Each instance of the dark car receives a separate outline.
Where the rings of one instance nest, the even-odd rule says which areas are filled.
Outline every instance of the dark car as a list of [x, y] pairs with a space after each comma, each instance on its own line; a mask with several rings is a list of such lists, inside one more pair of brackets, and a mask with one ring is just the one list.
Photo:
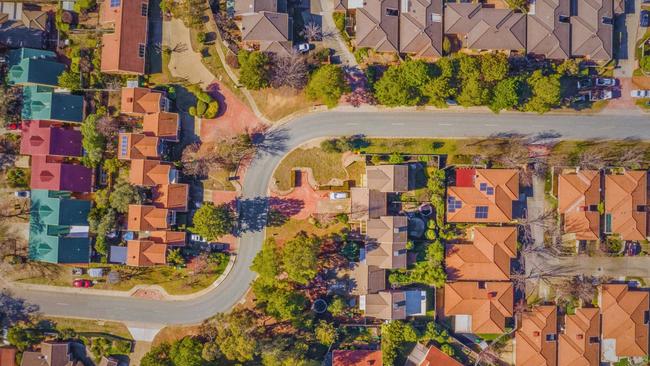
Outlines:
[[646, 10], [644, 10], [640, 12], [640, 26], [642, 27], [646, 27], [650, 26], [650, 11]]
[[72, 284], [73, 284], [74, 287], [81, 288], [88, 288], [92, 286], [92, 282], [90, 280], [82, 279], [75, 279]]

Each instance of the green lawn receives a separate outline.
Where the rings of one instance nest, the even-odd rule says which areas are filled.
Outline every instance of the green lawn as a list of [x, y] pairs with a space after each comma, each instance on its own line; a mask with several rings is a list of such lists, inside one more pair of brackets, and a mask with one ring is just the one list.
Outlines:
[[132, 336], [124, 324], [117, 322], [71, 318], [53, 317], [49, 316], [44, 318], [44, 320], [48, 320], [56, 324], [57, 329], [72, 328], [78, 333], [104, 333], [128, 339], [133, 339]]
[[377, 138], [371, 140], [371, 145], [361, 150], [369, 154], [383, 154], [396, 152], [404, 154], [441, 154], [452, 155], [456, 153], [457, 149], [458, 141], [451, 139], [395, 139]]
[[314, 147], [307, 149], [297, 149], [293, 151], [285, 157], [277, 168], [274, 174], [274, 179], [279, 190], [285, 191], [291, 189], [291, 172], [292, 168], [311, 168], [314, 174], [314, 178], [318, 184], [323, 185], [327, 184], [331, 179], [336, 178], [343, 180], [348, 178], [348, 175], [342, 164], [342, 153], [329, 153], [325, 152], [319, 148]]

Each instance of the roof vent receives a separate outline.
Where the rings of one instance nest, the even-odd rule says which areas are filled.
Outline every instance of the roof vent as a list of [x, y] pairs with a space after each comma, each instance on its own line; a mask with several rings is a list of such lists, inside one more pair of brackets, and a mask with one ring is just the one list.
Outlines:
[[576, 337], [576, 339], [581, 340], [585, 339], [584, 338], [584, 334], [577, 334]]
[[533, 334], [534, 337], [538, 337], [541, 336], [541, 332], [539, 331], [534, 331]]

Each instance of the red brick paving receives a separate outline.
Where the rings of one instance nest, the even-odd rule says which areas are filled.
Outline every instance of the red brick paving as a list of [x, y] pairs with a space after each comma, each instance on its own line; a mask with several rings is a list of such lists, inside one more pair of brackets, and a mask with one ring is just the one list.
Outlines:
[[294, 219], [301, 220], [307, 219], [313, 214], [317, 213], [317, 206], [319, 201], [329, 199], [327, 191], [316, 191], [308, 182], [307, 172], [301, 171], [302, 177], [299, 181], [299, 185], [294, 188], [290, 193], [282, 196], [272, 191], [272, 198], [270, 204], [272, 208], [279, 210]]
[[620, 88], [620, 97], [610, 100], [607, 106], [607, 109], [636, 109], [635, 100], [630, 96], [630, 91], [637, 87], [632, 83], [632, 78], [619, 78]]

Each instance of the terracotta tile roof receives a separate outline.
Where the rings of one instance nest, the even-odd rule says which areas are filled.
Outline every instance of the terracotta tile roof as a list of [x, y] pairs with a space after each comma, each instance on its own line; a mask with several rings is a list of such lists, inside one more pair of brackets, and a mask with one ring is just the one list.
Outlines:
[[[445, 284], [444, 297], [444, 312], [446, 316], [457, 315], [469, 315], [472, 317], [471, 326], [473, 333], [482, 334], [504, 333], [507, 317], [513, 317], [513, 307], [514, 295], [512, 283], [508, 282], [450, 282]], [[484, 288], [480, 288], [480, 284], [484, 284]]]
[[36, 189], [78, 192], [90, 192], [92, 183], [92, 170], [81, 165], [64, 163], [56, 159], [43, 156], [33, 156], [31, 160], [31, 178], [30, 189]]
[[559, 175], [558, 180], [558, 209], [560, 214], [564, 214], [564, 232], [575, 234], [577, 240], [598, 240], [600, 236], [600, 216], [597, 207], [600, 202], [600, 190], [601, 188], [599, 171], [589, 170], [580, 170], [574, 173], [568, 173]]
[[147, 205], [129, 205], [128, 218], [128, 222], [127, 226], [129, 231], [145, 231], [164, 230], [169, 227], [169, 223], [168, 218], [170, 214], [169, 210]]
[[605, 180], [605, 213], [611, 216], [611, 232], [620, 234], [622, 240], [644, 240], [648, 235], [648, 230], [647, 226], [648, 216], [647, 212], [638, 209], [641, 207], [648, 207], [648, 173], [645, 171], [627, 171], [623, 174], [606, 175]]
[[151, 89], [138, 87], [136, 88], [130, 88], [124, 87], [121, 91], [121, 112], [127, 114], [133, 114], [142, 115], [152, 113], [158, 113], [163, 112], [163, 108], [161, 106], [163, 95], [161, 92], [153, 91]]
[[354, 295], [365, 295], [371, 293], [375, 293], [386, 290], [387, 276], [387, 270], [374, 266], [370, 266], [364, 263], [357, 263], [351, 274], [351, 278], [353, 282], [351, 293]]
[[462, 364], [457, 360], [441, 351], [440, 349], [433, 345], [427, 347], [418, 342], [409, 355], [405, 366], [462, 366]]
[[187, 211], [187, 206], [189, 190], [189, 185], [185, 184], [167, 184], [156, 186], [153, 191], [153, 202], [156, 207], [179, 211]]
[[596, 308], [580, 308], [572, 315], [565, 315], [565, 320], [564, 333], [559, 336], [558, 351], [558, 366], [598, 366], [600, 361], [600, 309]]
[[382, 355], [381, 350], [333, 350], [332, 366], [382, 366]]
[[23, 121], [21, 129], [22, 131], [20, 153], [26, 155], [48, 155], [59, 156], [80, 157], [82, 154], [82, 136], [80, 131], [58, 126], [46, 121]]
[[179, 231], [163, 230], [161, 231], [151, 231], [148, 239], [156, 243], [161, 244], [166, 244], [172, 246], [185, 246], [186, 242], [186, 231]]
[[351, 190], [351, 210], [350, 219], [364, 221], [373, 218], [378, 218], [387, 214], [387, 194], [374, 190], [370, 190], [367, 188], [353, 187]]
[[158, 244], [148, 240], [129, 240], [127, 243], [127, 259], [126, 264], [130, 266], [136, 266], [140, 267], [145, 266], [151, 266], [155, 265], [166, 264], [166, 257], [167, 245], [163, 244]]
[[115, 32], [102, 35], [101, 71], [108, 73], [145, 74], [145, 56], [141, 57], [139, 53], [141, 45], [147, 46], [148, 14], [144, 12], [144, 7], [148, 7], [148, 0], [138, 1], [120, 0], [122, 1], [104, 1], [100, 6], [100, 23], [105, 25], [109, 24], [113, 26]]
[[367, 223], [366, 261], [367, 264], [387, 269], [406, 268], [407, 260], [406, 249], [408, 224], [406, 216], [383, 216], [378, 219], [370, 219]]
[[409, 172], [408, 165], [380, 165], [376, 166], [370, 166], [366, 167], [367, 187], [368, 189], [386, 193], [395, 192], [404, 192], [408, 191], [408, 178]]
[[11, 347], [0, 347], [0, 365], [5, 366], [16, 366], [15, 360], [17, 351], [15, 348]]
[[517, 231], [515, 227], [471, 227], [469, 231], [471, 243], [457, 244], [447, 244], [445, 263], [449, 280], [490, 280], [497, 281], [510, 279], [511, 259], [516, 257], [517, 247]]
[[447, 222], [453, 222], [507, 223], [513, 220], [513, 202], [519, 199], [519, 171], [514, 169], [476, 169], [472, 187], [449, 186], [447, 190]]
[[160, 158], [160, 154], [159, 150], [160, 146], [160, 141], [158, 137], [147, 136], [143, 134], [129, 133], [120, 133], [118, 141], [118, 158], [123, 160], [134, 159], [156, 159]]
[[178, 141], [179, 119], [179, 115], [175, 113], [161, 112], [157, 113], [146, 114], [143, 119], [143, 133], [147, 135], [152, 135], [167, 140]]
[[649, 292], [645, 291], [640, 291], [630, 290], [627, 284], [606, 284], [601, 287], [602, 335], [603, 339], [612, 339], [616, 342], [615, 349], [616, 355], [620, 357], [639, 356], [643, 356], [648, 354], [648, 341], [649, 327], [645, 320], [646, 315], [650, 308]]
[[515, 338], [515, 345], [516, 365], [529, 366], [553, 366], [557, 365], [557, 308], [554, 306], [539, 306], [528, 312], [522, 314], [520, 329], [516, 331]]
[[173, 167], [169, 164], [154, 160], [134, 159], [131, 160], [129, 181], [131, 184], [145, 186], [151, 186], [171, 183], [171, 177], [175, 174]]
[[404, 291], [381, 291], [375, 294], [371, 294], [365, 295], [365, 316], [387, 320], [398, 320], [406, 318], [406, 295]]

